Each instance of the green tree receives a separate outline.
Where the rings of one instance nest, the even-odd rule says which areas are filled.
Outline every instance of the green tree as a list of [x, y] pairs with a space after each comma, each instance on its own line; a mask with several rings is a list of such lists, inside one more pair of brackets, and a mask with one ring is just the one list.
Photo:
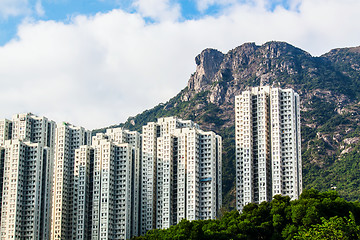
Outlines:
[[321, 218], [322, 223], [314, 225], [310, 228], [302, 227], [301, 229], [295, 237], [295, 239], [300, 240], [321, 240], [325, 239], [330, 240], [351, 240], [360, 239], [360, 228], [356, 223], [353, 215], [350, 212], [350, 218], [344, 217], [340, 217], [336, 216], [329, 219]]

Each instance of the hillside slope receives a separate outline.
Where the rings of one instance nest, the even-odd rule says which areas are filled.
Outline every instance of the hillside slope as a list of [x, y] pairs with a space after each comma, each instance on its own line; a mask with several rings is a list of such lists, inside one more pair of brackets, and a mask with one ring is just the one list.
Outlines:
[[167, 102], [128, 119], [122, 126], [131, 129], [138, 130], [149, 121], [154, 121], [159, 117], [176, 115], [184, 119], [195, 120], [204, 130], [213, 130], [223, 137], [224, 154], [223, 159], [223, 180], [224, 202], [226, 208], [231, 210], [234, 206], [235, 166], [234, 143], [234, 97], [249, 86], [268, 85], [279, 86], [283, 88], [293, 88], [300, 94], [301, 100], [303, 169], [304, 183], [305, 188], [313, 187], [320, 190], [328, 190], [335, 187], [342, 196], [349, 200], [360, 200], [359, 194], [360, 176], [360, 164], [358, 160], [360, 156], [360, 111], [360, 48], [335, 49], [319, 57], [313, 57], [308, 53], [285, 42], [269, 42], [260, 46], [250, 43], [246, 43], [224, 54], [214, 49], [204, 49], [195, 59], [197, 67], [195, 73], [191, 75], [187, 87]]

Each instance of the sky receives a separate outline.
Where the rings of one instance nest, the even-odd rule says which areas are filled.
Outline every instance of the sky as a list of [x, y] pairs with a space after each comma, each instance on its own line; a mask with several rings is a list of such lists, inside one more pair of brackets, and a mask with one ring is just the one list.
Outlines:
[[31, 112], [58, 122], [64, 121], [91, 129], [106, 127], [126, 121], [128, 117], [133, 116], [160, 103], [164, 103], [186, 87], [190, 75], [196, 70], [195, 57], [206, 48], [218, 49], [224, 53], [246, 42], [254, 42], [259, 45], [269, 41], [285, 41], [308, 52], [314, 56], [318, 56], [336, 48], [360, 46], [360, 0], [146, 0], [0, 0], [0, 119], [10, 119], [16, 113]]

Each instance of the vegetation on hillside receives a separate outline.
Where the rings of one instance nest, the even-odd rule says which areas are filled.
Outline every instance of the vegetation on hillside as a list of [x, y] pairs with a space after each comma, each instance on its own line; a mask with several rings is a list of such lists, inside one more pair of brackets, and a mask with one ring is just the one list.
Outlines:
[[134, 237], [133, 240], [171, 240], [176, 239], [180, 240], [193, 239], [203, 240], [214, 239], [224, 240], [231, 239], [246, 239], [250, 240], [261, 239], [284, 239], [288, 240], [293, 239], [303, 240], [308, 239], [360, 239], [360, 202], [349, 202], [339, 197], [336, 191], [330, 191], [322, 193], [313, 189], [310, 190], [305, 190], [298, 200], [290, 201], [289, 197], [278, 195], [277, 194], [271, 202], [263, 202], [260, 204], [249, 204], [245, 206], [241, 214], [235, 210], [224, 214], [220, 219], [212, 220], [205, 220], [189, 221], [184, 219], [178, 224], [167, 229], [157, 229], [146, 232], [146, 236]]
[[[301, 102], [301, 122], [303, 174], [304, 189], [315, 188], [321, 191], [326, 191], [336, 187], [340, 195], [347, 200], [360, 200], [359, 188], [360, 128], [360, 48], [349, 48], [333, 50], [319, 57], [313, 57], [305, 52], [286, 43], [270, 42], [259, 47], [252, 44], [245, 44], [230, 51], [224, 59], [226, 59], [212, 83], [197, 91], [188, 87], [184, 88], [180, 93], [165, 103], [159, 104], [153, 108], [128, 119], [125, 123], [120, 125], [131, 130], [141, 131], [143, 125], [160, 117], [173, 116], [192, 120], [198, 123], [202, 129], [214, 131], [223, 137], [223, 203], [226, 210], [234, 209], [235, 165], [234, 114], [234, 96], [247, 87], [259, 85], [263, 79], [265, 84], [273, 84], [285, 88], [291, 87], [300, 94]], [[210, 97], [215, 95], [221, 98], [218, 102], [210, 101]], [[195, 74], [190, 78], [194, 81]]]

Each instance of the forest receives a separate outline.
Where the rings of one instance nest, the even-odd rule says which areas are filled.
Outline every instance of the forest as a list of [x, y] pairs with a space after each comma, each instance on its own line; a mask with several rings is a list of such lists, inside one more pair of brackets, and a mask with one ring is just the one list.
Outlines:
[[340, 239], [345, 240], [356, 239], [360, 239], [360, 203], [357, 201], [347, 201], [339, 196], [336, 191], [319, 192], [318, 190], [310, 189], [303, 192], [298, 200], [292, 200], [287, 196], [276, 195], [271, 202], [263, 202], [259, 204], [251, 203], [245, 206], [241, 214], [236, 210], [229, 212], [223, 213], [219, 219], [213, 220], [201, 220], [189, 221], [184, 219], [179, 223], [167, 229], [155, 229], [147, 232], [145, 236], [134, 237], [133, 240], [177, 239], [179, 240], [192, 239], [206, 240], [213, 239], [225, 240], [230, 239], [245, 239], [249, 240], [262, 239], [268, 239], [272, 240], [279, 239], [295, 239], [299, 240], [312, 239]]

